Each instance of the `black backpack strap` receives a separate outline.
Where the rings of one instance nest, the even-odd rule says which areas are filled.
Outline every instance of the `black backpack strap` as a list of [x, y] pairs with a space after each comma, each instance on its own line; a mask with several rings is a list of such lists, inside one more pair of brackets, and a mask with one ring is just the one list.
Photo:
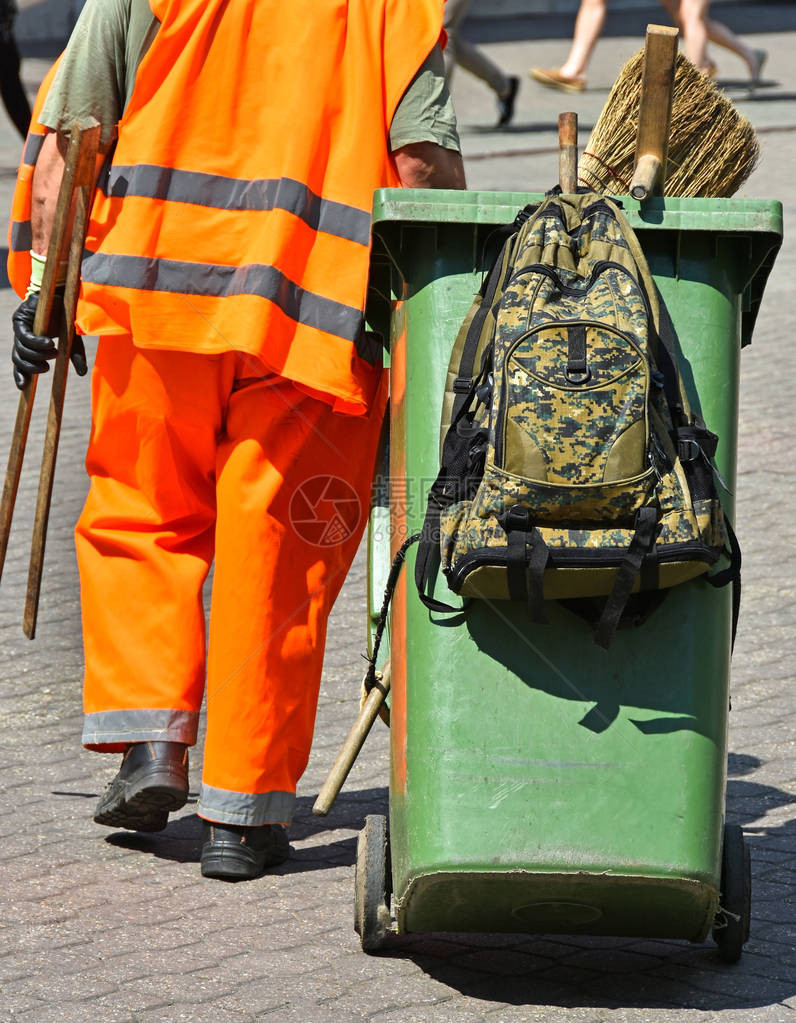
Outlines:
[[528, 533], [519, 529], [507, 532], [507, 583], [510, 599], [514, 601], [524, 601], [527, 596], [526, 572], [527, 564], [527, 545]]
[[461, 608], [450, 605], [428, 595], [426, 591], [439, 549], [440, 515], [447, 502], [440, 500], [435, 491], [440, 483], [445, 482], [441, 472], [431, 489], [422, 531], [419, 535], [419, 543], [414, 572], [415, 583], [420, 600], [429, 610], [446, 613], [459, 612]]
[[487, 262], [486, 253], [490, 244], [497, 242], [499, 247], [497, 254], [491, 265], [495, 263], [501, 254], [505, 241], [517, 234], [519, 230], [536, 212], [540, 208], [541, 203], [528, 204], [518, 212], [513, 222], [500, 225], [491, 231], [483, 244], [481, 252], [481, 260], [482, 264]]
[[729, 520], [725, 513], [724, 522], [730, 548], [729, 553], [730, 564], [724, 569], [714, 574], [705, 576], [708, 583], [717, 588], [732, 582], [732, 645], [730, 649], [734, 648], [740, 609], [741, 595], [741, 575], [742, 557], [739, 543]]
[[467, 429], [471, 422], [465, 417], [484, 371], [471, 383], [468, 391], [461, 396], [462, 401], [452, 420], [444, 439], [439, 473], [429, 492], [427, 507], [415, 565], [415, 581], [420, 599], [431, 610], [442, 612], [459, 612], [461, 608], [452, 606], [427, 595], [426, 588], [431, 578], [436, 554], [439, 550], [440, 536], [440, 522], [442, 511], [459, 499], [459, 482], [465, 479], [467, 474], [472, 431]]
[[508, 234], [481, 287], [482, 301], [471, 322], [463, 345], [457, 376], [453, 383], [453, 390], [455, 394], [451, 418], [455, 421], [472, 386], [479, 340], [486, 318], [493, 309], [498, 291], [502, 289], [513, 268], [513, 264], [508, 260], [502, 274], [504, 255], [518, 232], [539, 207], [529, 205], [520, 210], [512, 224], [507, 226]]
[[636, 516], [635, 533], [617, 573], [613, 589], [607, 600], [595, 631], [595, 642], [604, 649], [608, 649], [634, 586], [635, 581], [641, 570], [645, 559], [651, 550], [656, 538], [657, 510], [650, 506], [639, 509]]
[[[685, 406], [678, 367], [676, 336], [669, 312], [662, 298], [658, 294], [659, 314], [659, 323], [657, 332], [654, 324], [650, 318], [650, 330], [656, 345], [656, 359], [659, 371], [662, 375], [664, 392], [669, 406], [675, 428], [684, 424], [685, 414]], [[645, 296], [649, 308], [649, 298], [646, 294], [643, 280], [639, 277], [639, 285]]]
[[507, 534], [507, 581], [510, 599], [517, 601], [527, 600], [531, 620], [539, 624], [547, 624], [544, 600], [544, 574], [551, 554], [538, 529], [531, 525], [530, 510], [520, 506], [512, 506], [503, 517], [501, 523]]
[[496, 295], [503, 279], [500, 272], [504, 249], [512, 242], [510, 237], [504, 244], [503, 248], [485, 281], [481, 304], [472, 319], [463, 346], [457, 376], [453, 383], [453, 390], [455, 394], [451, 417], [454, 422], [462, 410], [472, 389], [475, 364], [479, 340], [484, 323], [493, 306]]
[[[469, 445], [469, 436], [457, 429], [458, 420], [454, 420], [447, 433], [443, 445], [441, 465], [438, 475], [429, 492], [426, 513], [421, 533], [415, 565], [415, 581], [419, 597], [428, 609], [440, 612], [455, 612], [462, 609], [444, 603], [427, 595], [426, 590], [431, 577], [440, 541], [440, 521], [442, 512], [456, 500], [456, 481], [464, 477], [467, 468]], [[465, 405], [459, 414], [460, 419], [466, 409]]]
[[531, 619], [538, 624], [544, 624], [548, 622], [544, 608], [544, 591], [543, 587], [544, 575], [550, 556], [549, 550], [538, 529], [534, 528], [531, 535], [531, 542], [528, 560], [528, 603]]

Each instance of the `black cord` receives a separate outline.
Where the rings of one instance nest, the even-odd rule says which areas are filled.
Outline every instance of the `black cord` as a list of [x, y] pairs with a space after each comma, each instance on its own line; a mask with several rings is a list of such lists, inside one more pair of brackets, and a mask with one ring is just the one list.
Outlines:
[[372, 654], [368, 661], [368, 668], [364, 682], [365, 688], [368, 693], [378, 684], [376, 678], [376, 666], [380, 644], [386, 623], [390, 605], [395, 588], [409, 548], [422, 537], [422, 533], [416, 533], [403, 542], [393, 559], [387, 581], [382, 605], [374, 636]]

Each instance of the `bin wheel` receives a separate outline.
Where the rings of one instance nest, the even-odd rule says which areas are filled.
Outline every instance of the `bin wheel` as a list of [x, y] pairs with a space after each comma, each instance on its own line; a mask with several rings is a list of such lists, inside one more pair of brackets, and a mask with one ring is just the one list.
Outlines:
[[724, 824], [720, 904], [712, 932], [713, 937], [717, 944], [720, 958], [726, 962], [737, 962], [742, 954], [743, 946], [749, 937], [751, 910], [751, 857], [740, 826], [733, 824]]
[[368, 815], [365, 820], [365, 825], [358, 837], [355, 873], [355, 903], [354, 928], [359, 935], [363, 951], [372, 952], [380, 949], [391, 926], [391, 915], [389, 905], [391, 893], [391, 880], [389, 864], [389, 843], [386, 817], [381, 815]]

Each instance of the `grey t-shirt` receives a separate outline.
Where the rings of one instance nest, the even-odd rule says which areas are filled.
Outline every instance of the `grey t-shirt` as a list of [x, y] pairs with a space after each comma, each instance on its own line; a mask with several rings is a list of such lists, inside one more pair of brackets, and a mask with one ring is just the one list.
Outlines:
[[[64, 131], [76, 120], [94, 116], [101, 126], [101, 147], [106, 147], [115, 137], [117, 124], [130, 98], [139, 65], [156, 35], [160, 24], [152, 12], [148, 0], [88, 0], [72, 33], [39, 119], [49, 129]], [[442, 51], [436, 46], [419, 70], [403, 96], [395, 113], [390, 130], [390, 144], [393, 151], [410, 143], [430, 141], [452, 150], [460, 151], [454, 110], [444, 75]]]

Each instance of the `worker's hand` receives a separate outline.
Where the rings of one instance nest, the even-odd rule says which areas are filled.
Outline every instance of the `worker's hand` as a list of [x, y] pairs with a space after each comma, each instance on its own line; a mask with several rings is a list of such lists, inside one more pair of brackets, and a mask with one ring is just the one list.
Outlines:
[[[22, 390], [33, 375], [49, 371], [49, 362], [57, 355], [57, 348], [52, 338], [34, 333], [33, 328], [39, 297], [39, 293], [33, 292], [28, 294], [12, 316], [14, 338], [12, 351], [13, 373], [16, 386]], [[70, 360], [76, 372], [82, 377], [88, 371], [83, 340], [76, 334], [73, 340]]]

